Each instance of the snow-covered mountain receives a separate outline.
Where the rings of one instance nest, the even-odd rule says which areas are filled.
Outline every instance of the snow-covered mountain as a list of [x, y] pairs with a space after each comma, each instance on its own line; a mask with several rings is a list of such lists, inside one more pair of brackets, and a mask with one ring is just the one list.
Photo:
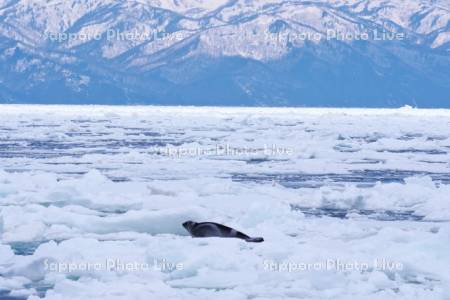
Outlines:
[[450, 4], [448, 0], [335, 0], [321, 1], [289, 0], [135, 0], [131, 1], [109, 0], [0, 0], [0, 102], [69, 103], [134, 103], [216, 105], [293, 105], [336, 106], [397, 106], [407, 104], [424, 107], [429, 106], [450, 107]]

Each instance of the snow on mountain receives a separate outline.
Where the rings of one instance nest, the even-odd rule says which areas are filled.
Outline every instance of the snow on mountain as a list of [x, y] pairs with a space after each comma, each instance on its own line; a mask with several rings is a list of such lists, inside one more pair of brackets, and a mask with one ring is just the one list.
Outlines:
[[[12, 93], [13, 100], [19, 102], [83, 102], [127, 103], [293, 105], [338, 105], [383, 106], [408, 104], [424, 106], [449, 106], [448, 95], [450, 83], [450, 4], [446, 1], [416, 0], [411, 1], [391, 0], [387, 1], [373, 0], [290, 1], [274, 0], [255, 1], [241, 0], [201, 0], [179, 1], [138, 0], [132, 1], [100, 0], [41, 1], [21, 0], [2, 0], [0, 4], [0, 81], [6, 86], [0, 95]], [[352, 77], [365, 78], [365, 94], [351, 86]], [[224, 92], [228, 92], [233, 104], [221, 99]], [[329, 93], [313, 91], [334, 85]]]

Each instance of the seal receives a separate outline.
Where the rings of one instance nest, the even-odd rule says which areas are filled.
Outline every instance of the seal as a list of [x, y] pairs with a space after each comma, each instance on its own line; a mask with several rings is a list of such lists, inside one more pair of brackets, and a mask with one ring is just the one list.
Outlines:
[[191, 221], [187, 221], [182, 224], [185, 229], [190, 233], [192, 237], [197, 238], [213, 237], [232, 238], [238, 238], [246, 241], [247, 242], [254, 242], [259, 243], [265, 240], [261, 237], [250, 237], [245, 234], [234, 229], [221, 224], [210, 222], [203, 222], [199, 223]]

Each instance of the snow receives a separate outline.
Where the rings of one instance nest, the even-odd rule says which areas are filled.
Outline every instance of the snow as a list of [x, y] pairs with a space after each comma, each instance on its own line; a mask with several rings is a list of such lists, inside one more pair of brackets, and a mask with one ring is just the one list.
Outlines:
[[[51, 106], [0, 105], [0, 294], [32, 299], [188, 299], [404, 299], [447, 299], [450, 289], [449, 265], [450, 223], [449, 183], [450, 111], [405, 108], [390, 110], [336, 109], [152, 107]], [[251, 244], [233, 239], [192, 239], [181, 225], [186, 220], [220, 222], [254, 236], [264, 236], [265, 243]], [[216, 148], [227, 145], [228, 150]], [[331, 215], [344, 212], [340, 217]]]
[[450, 32], [443, 32], [438, 34], [432, 45], [432, 48], [436, 48], [441, 46], [449, 42], [450, 42]]
[[[416, 0], [412, 1], [394, 0], [387, 1], [375, 0], [339, 0], [323, 3], [319, 1], [287, 1], [273, 0], [257, 1], [199, 0], [181, 1], [165, 0], [107, 1], [91, 0], [53, 1], [39, 2], [27, 0], [21, 0], [0, 9], [0, 14], [5, 18], [0, 30], [1, 34], [30, 46], [40, 48], [50, 45], [57, 46], [59, 51], [77, 50], [78, 47], [91, 43], [98, 44], [97, 49], [104, 58], [111, 59], [123, 54], [130, 55], [134, 52], [143, 55], [150, 55], [159, 50], [163, 42], [163, 50], [170, 50], [174, 43], [148, 38], [144, 40], [136, 37], [126, 41], [106, 38], [108, 31], [122, 29], [120, 34], [129, 34], [135, 32], [151, 37], [154, 30], [166, 33], [188, 30], [201, 37], [202, 43], [197, 52], [206, 52], [211, 55], [240, 56], [264, 61], [277, 59], [290, 51], [286, 43], [273, 43], [260, 37], [256, 38], [252, 32], [257, 32], [262, 36], [268, 32], [269, 24], [267, 20], [282, 20], [290, 24], [285, 32], [294, 35], [313, 33], [326, 34], [326, 30], [332, 28], [342, 34], [358, 36], [374, 28], [384, 28], [388, 31], [392, 31], [392, 26], [386, 27], [391, 22], [398, 26], [394, 31], [407, 34], [408, 39], [414, 40], [418, 36], [426, 37], [428, 46], [434, 48], [444, 44], [447, 39], [449, 15], [448, 1], [432, 1]], [[68, 33], [84, 37], [59, 43], [50, 42], [47, 36], [64, 34]], [[301, 47], [304, 41], [297, 41], [296, 46]], [[143, 49], [156, 49], [149, 53]], [[178, 20], [172, 25], [172, 19]], [[133, 59], [139, 61], [139, 55]], [[310, 42], [318, 42], [314, 39]]]

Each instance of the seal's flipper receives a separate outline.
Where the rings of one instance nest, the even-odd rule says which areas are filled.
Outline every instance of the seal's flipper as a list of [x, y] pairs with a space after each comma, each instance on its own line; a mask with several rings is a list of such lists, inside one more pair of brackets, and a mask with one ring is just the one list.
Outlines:
[[249, 238], [244, 240], [247, 242], [252, 242], [257, 243], [264, 242], [264, 239], [261, 237], [257, 237], [255, 238]]

